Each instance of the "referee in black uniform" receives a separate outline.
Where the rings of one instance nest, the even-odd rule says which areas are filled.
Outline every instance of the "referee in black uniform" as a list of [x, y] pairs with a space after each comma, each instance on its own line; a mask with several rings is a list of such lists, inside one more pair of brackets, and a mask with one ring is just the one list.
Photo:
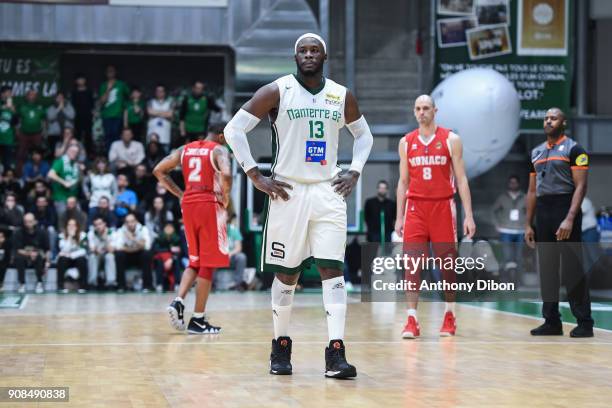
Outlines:
[[[547, 111], [544, 121], [544, 130], [548, 140], [532, 150], [531, 158], [532, 166], [529, 182], [525, 236], [526, 242], [533, 247], [537, 241], [542, 297], [543, 302], [542, 311], [545, 323], [531, 331], [532, 335], [563, 335], [559, 304], [560, 276], [566, 289], [571, 310], [578, 324], [570, 333], [570, 337], [593, 337], [593, 323], [587, 279], [583, 269], [581, 235], [581, 203], [586, 194], [589, 157], [583, 148], [564, 134], [566, 123], [565, 115], [559, 108], [552, 108]], [[536, 215], [536, 229], [535, 233], [531, 225]]]

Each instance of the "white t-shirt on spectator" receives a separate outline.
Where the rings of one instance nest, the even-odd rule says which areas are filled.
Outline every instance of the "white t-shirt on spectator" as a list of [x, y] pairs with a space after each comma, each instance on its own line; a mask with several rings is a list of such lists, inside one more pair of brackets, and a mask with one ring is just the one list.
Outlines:
[[130, 166], [135, 166], [141, 163], [145, 157], [144, 147], [141, 142], [132, 140], [128, 146], [121, 140], [117, 140], [111, 144], [111, 147], [109, 153], [109, 162], [113, 163], [118, 160], [126, 162]]
[[[167, 119], [159, 117], [149, 119], [148, 123], [147, 136], [147, 142], [151, 141], [149, 136], [153, 133], [157, 134], [159, 138], [159, 143], [164, 144], [170, 144], [171, 140], [171, 121]], [[149, 107], [154, 110], [165, 112], [172, 112], [172, 100], [168, 98], [168, 99], [161, 101], [155, 99], [149, 100]]]

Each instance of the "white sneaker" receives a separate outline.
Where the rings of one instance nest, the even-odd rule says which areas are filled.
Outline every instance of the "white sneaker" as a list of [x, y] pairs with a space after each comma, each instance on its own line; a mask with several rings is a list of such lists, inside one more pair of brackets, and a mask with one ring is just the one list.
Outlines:
[[24, 294], [26, 293], [26, 289], [25, 284], [21, 284], [18, 289], [18, 293], [20, 294]]
[[87, 293], [87, 290], [83, 288], [79, 288], [78, 291], [79, 294], [83, 294]]
[[156, 291], [157, 293], [161, 293], [163, 292], [163, 288], [162, 285], [157, 285], [156, 287]]
[[345, 282], [345, 287], [347, 291], [348, 292], [352, 292], [354, 291], [354, 287], [352, 283], [349, 281], [347, 282]]
[[63, 289], [62, 290], [61, 288], [60, 293], [64, 294], [68, 294], [69, 293], [69, 289], [65, 288]]
[[44, 293], [44, 288], [42, 282], [37, 282], [35, 290], [35, 293], [40, 294]]

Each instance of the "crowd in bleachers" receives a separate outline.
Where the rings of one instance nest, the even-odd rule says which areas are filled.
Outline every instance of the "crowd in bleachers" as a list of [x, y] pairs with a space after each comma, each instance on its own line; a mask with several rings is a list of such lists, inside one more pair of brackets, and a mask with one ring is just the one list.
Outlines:
[[[78, 74], [71, 92], [58, 92], [51, 106], [43, 107], [36, 90], [29, 90], [22, 103], [15, 103], [10, 87], [2, 87], [0, 107], [0, 157], [2, 168], [0, 183], [0, 289], [8, 267], [16, 267], [20, 293], [25, 291], [26, 268], [35, 269], [37, 279], [36, 292], [42, 292], [44, 275], [50, 266], [57, 269], [57, 289], [61, 291], [96, 289], [127, 290], [126, 270], [135, 266], [141, 273], [134, 286], [146, 291], [173, 290], [179, 281], [187, 257], [179, 201], [152, 177], [152, 169], [171, 149], [206, 133], [211, 113], [221, 111], [215, 99], [205, 91], [204, 83], [196, 80], [191, 86], [191, 91], [181, 98], [168, 96], [163, 85], [156, 85], [149, 102], [139, 87], [130, 87], [117, 77], [116, 69], [110, 65], [106, 70], [106, 79], [96, 92], [89, 87], [87, 77]], [[177, 173], [176, 182], [182, 184], [181, 176]]]

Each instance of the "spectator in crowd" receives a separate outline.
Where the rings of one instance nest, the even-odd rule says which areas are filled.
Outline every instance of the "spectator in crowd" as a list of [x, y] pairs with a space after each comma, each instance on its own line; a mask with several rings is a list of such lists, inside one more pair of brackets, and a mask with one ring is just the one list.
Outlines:
[[126, 166], [132, 169], [143, 161], [145, 157], [144, 148], [141, 142], [133, 140], [133, 135], [131, 129], [125, 127], [121, 135], [121, 140], [114, 141], [109, 152], [109, 161], [115, 169], [124, 169]]
[[65, 128], [62, 136], [62, 140], [57, 143], [53, 149], [55, 158], [58, 158], [64, 155], [69, 147], [72, 145], [77, 145], [79, 149], [79, 153], [76, 160], [80, 163], [84, 164], [87, 158], [87, 154], [85, 151], [84, 145], [78, 140], [74, 136], [74, 130], [71, 128]]
[[244, 273], [247, 261], [246, 255], [241, 251], [243, 250], [242, 245], [243, 237], [238, 227], [235, 223], [236, 217], [234, 213], [231, 213], [227, 228], [227, 233], [230, 262], [230, 268], [234, 270], [235, 284], [229, 289], [242, 291], [246, 290], [248, 286], [244, 279]]
[[47, 108], [46, 116], [47, 120], [47, 142], [48, 146], [55, 146], [62, 136], [65, 128], [73, 128], [74, 126], [75, 110], [70, 101], [66, 99], [63, 92], [60, 91], [56, 94], [54, 103]]
[[216, 111], [220, 111], [219, 107], [211, 96], [204, 94], [205, 85], [202, 81], [196, 80], [192, 86], [191, 94], [183, 99], [180, 111], [180, 132], [182, 137], [192, 141], [197, 140], [200, 136], [208, 134], [208, 124], [211, 110]]
[[145, 225], [149, 230], [151, 234], [153, 239], [154, 239], [161, 233], [163, 226], [169, 222], [173, 222], [174, 218], [172, 212], [166, 209], [164, 199], [160, 196], [156, 196], [153, 200], [152, 206], [150, 208], [145, 214]]
[[0, 159], [2, 163], [3, 170], [12, 167], [14, 160], [15, 138], [15, 126], [17, 122], [16, 108], [13, 102], [11, 87], [3, 86], [0, 89]]
[[78, 269], [79, 293], [86, 293], [88, 273], [87, 262], [87, 236], [85, 232], [81, 230], [81, 226], [77, 220], [73, 218], [69, 218], [63, 226], [63, 231], [59, 236], [59, 252], [57, 262], [57, 290], [68, 294], [68, 289], [64, 288], [64, 281], [66, 272], [70, 268]]
[[48, 234], [49, 245], [51, 253], [55, 257], [57, 250], [57, 229], [58, 221], [54, 206], [49, 205], [48, 197], [41, 195], [36, 198], [36, 203], [34, 207], [30, 209], [37, 221], [39, 228], [46, 230]]
[[384, 241], [387, 243], [391, 242], [391, 233], [393, 232], [396, 215], [396, 202], [388, 198], [389, 187], [388, 182], [384, 180], [380, 180], [377, 185], [377, 195], [366, 200], [364, 207], [364, 216], [367, 229], [367, 233], [366, 237], [368, 242], [375, 243], [380, 243], [383, 237], [381, 235], [381, 214], [384, 214]]
[[153, 134], [149, 136], [151, 139], [147, 145], [145, 164], [150, 172], [165, 156], [161, 149], [159, 144], [157, 135]]
[[25, 183], [26, 187], [32, 187], [35, 181], [41, 179], [45, 179], [50, 168], [49, 164], [43, 157], [43, 152], [40, 148], [36, 148], [32, 150], [30, 159], [26, 162], [23, 168], [22, 175], [22, 181]]
[[6, 231], [0, 229], [0, 293], [3, 293], [4, 278], [12, 256], [11, 249], [11, 241], [12, 240], [8, 239]]
[[74, 134], [76, 138], [84, 143], [85, 150], [90, 157], [94, 156], [96, 151], [92, 136], [93, 117], [94, 107], [95, 109], [93, 91], [88, 87], [86, 77], [81, 72], [75, 76], [74, 87], [71, 96], [75, 111]]
[[79, 193], [79, 186], [81, 178], [81, 170], [77, 158], [79, 154], [79, 147], [73, 144], [68, 147], [65, 154], [53, 162], [51, 170], [48, 173], [48, 179], [51, 180], [52, 196], [57, 213], [61, 217], [66, 208], [66, 202], [69, 197], [77, 197]]
[[495, 202], [492, 208], [492, 216], [493, 222], [499, 234], [502, 245], [502, 249], [504, 260], [503, 279], [515, 282], [522, 250], [524, 237], [524, 229], [526, 213], [526, 196], [520, 189], [520, 178], [514, 174], [508, 177], [507, 191], [500, 195]]
[[154, 179], [150, 173], [149, 173], [145, 164], [140, 164], [135, 168], [134, 177], [134, 181], [131, 185], [131, 188], [137, 195], [139, 202], [144, 203], [146, 202], [147, 198], [151, 196], [154, 190], [155, 184]]
[[31, 89], [26, 92], [25, 102], [18, 108], [18, 114], [20, 121], [20, 127], [17, 157], [17, 170], [20, 175], [21, 171], [24, 162], [27, 157], [29, 151], [33, 148], [41, 146], [43, 141], [43, 134], [45, 126], [45, 110], [38, 100], [38, 94], [36, 90]]
[[158, 182], [155, 186], [155, 189], [152, 196], [147, 199], [148, 202], [152, 202], [155, 197], [161, 197], [165, 205], [166, 209], [172, 212], [174, 219], [178, 220], [182, 218], [181, 208], [178, 199], [165, 188], [162, 184]]
[[106, 196], [101, 196], [96, 207], [90, 208], [91, 217], [89, 218], [88, 225], [92, 225], [94, 219], [99, 217], [104, 219], [108, 227], [112, 228], [116, 228], [118, 223], [117, 218], [115, 213], [111, 207], [110, 202], [110, 198]]
[[163, 226], [163, 230], [155, 239], [153, 246], [153, 261], [155, 266], [156, 276], [156, 291], [161, 292], [164, 290], [173, 290], [180, 281], [181, 275], [181, 241], [172, 222], [166, 222]]
[[131, 265], [143, 271], [143, 291], [146, 292], [152, 290], [152, 279], [151, 262], [152, 264], [151, 249], [152, 243], [148, 229], [139, 223], [134, 213], [129, 213], [125, 218], [125, 222], [123, 226], [116, 231], [114, 245], [118, 284], [120, 292], [126, 289], [126, 268]]
[[18, 273], [19, 289], [19, 293], [25, 293], [25, 271], [28, 266], [35, 268], [37, 280], [36, 289], [36, 293], [44, 293], [42, 279], [46, 269], [49, 265], [50, 258], [48, 237], [45, 231], [37, 227], [36, 219], [32, 213], [25, 213], [23, 220], [23, 227], [16, 230], [12, 238], [15, 266]]
[[[162, 147], [164, 154], [168, 153], [171, 141], [171, 124], [174, 114], [174, 105], [172, 100], [167, 97], [165, 87], [162, 85], [158, 85], [155, 90], [155, 97], [148, 102], [147, 111], [149, 118], [147, 130], [147, 135], [155, 134], [159, 137], [158, 141]], [[148, 136], [147, 142], [151, 139]]]
[[2, 179], [0, 182], [0, 192], [3, 194], [10, 192], [14, 193], [17, 197], [18, 201], [21, 202], [23, 198], [24, 191], [21, 183], [19, 179], [15, 176], [15, 172], [12, 168], [8, 168], [3, 171]]
[[34, 186], [28, 193], [26, 200], [27, 206], [30, 208], [36, 205], [37, 197], [43, 196], [47, 198], [49, 203], [51, 200], [51, 192], [45, 180], [39, 180], [34, 181]]
[[113, 230], [109, 228], [104, 218], [100, 216], [96, 216], [93, 220], [93, 228], [89, 230], [87, 239], [89, 248], [88, 263], [89, 261], [89, 284], [93, 287], [98, 286], [100, 269], [104, 270], [104, 277], [106, 288], [116, 287], [117, 283], [115, 258], [113, 244]]
[[134, 87], [131, 92], [129, 101], [124, 112], [124, 120], [123, 124], [124, 128], [130, 128], [136, 141], [142, 141], [143, 131], [144, 133], [145, 113], [146, 113], [144, 101], [142, 99], [142, 93], [138, 87]]
[[109, 65], [106, 69], [106, 76], [107, 80], [101, 84], [99, 92], [100, 97], [99, 101], [101, 105], [101, 114], [104, 131], [106, 151], [108, 151], [113, 142], [117, 141], [120, 137], [123, 121], [123, 114], [125, 103], [129, 96], [129, 90], [126, 84], [122, 81], [117, 79], [117, 74], [115, 66]]
[[133, 190], [129, 189], [129, 180], [126, 174], [119, 174], [117, 177], [117, 194], [115, 198], [115, 212], [119, 224], [122, 224], [124, 219], [129, 212], [136, 210], [138, 203], [138, 199], [136, 194]]
[[599, 245], [600, 239], [600, 233], [598, 229], [598, 222], [595, 213], [595, 209], [591, 200], [585, 196], [581, 204], [582, 220], [581, 228], [582, 230], [582, 239], [584, 251], [584, 265], [587, 275], [590, 276], [592, 272], [592, 268], [601, 256], [601, 249]]
[[88, 215], [90, 223], [91, 222], [101, 197], [115, 197], [117, 193], [117, 183], [115, 175], [111, 173], [106, 158], [102, 157], [97, 157], [94, 162], [93, 167], [87, 176], [84, 178], [82, 188], [86, 199], [89, 203]]
[[10, 192], [5, 195], [4, 206], [0, 210], [0, 229], [7, 231], [11, 233], [22, 226], [24, 213], [22, 208], [18, 204], [17, 196], [14, 193]]
[[58, 224], [63, 233], [63, 229], [69, 219], [76, 219], [80, 226], [86, 225], [87, 221], [87, 215], [80, 207], [79, 202], [76, 197], [68, 197], [66, 203], [66, 208], [64, 212], [58, 216]]

